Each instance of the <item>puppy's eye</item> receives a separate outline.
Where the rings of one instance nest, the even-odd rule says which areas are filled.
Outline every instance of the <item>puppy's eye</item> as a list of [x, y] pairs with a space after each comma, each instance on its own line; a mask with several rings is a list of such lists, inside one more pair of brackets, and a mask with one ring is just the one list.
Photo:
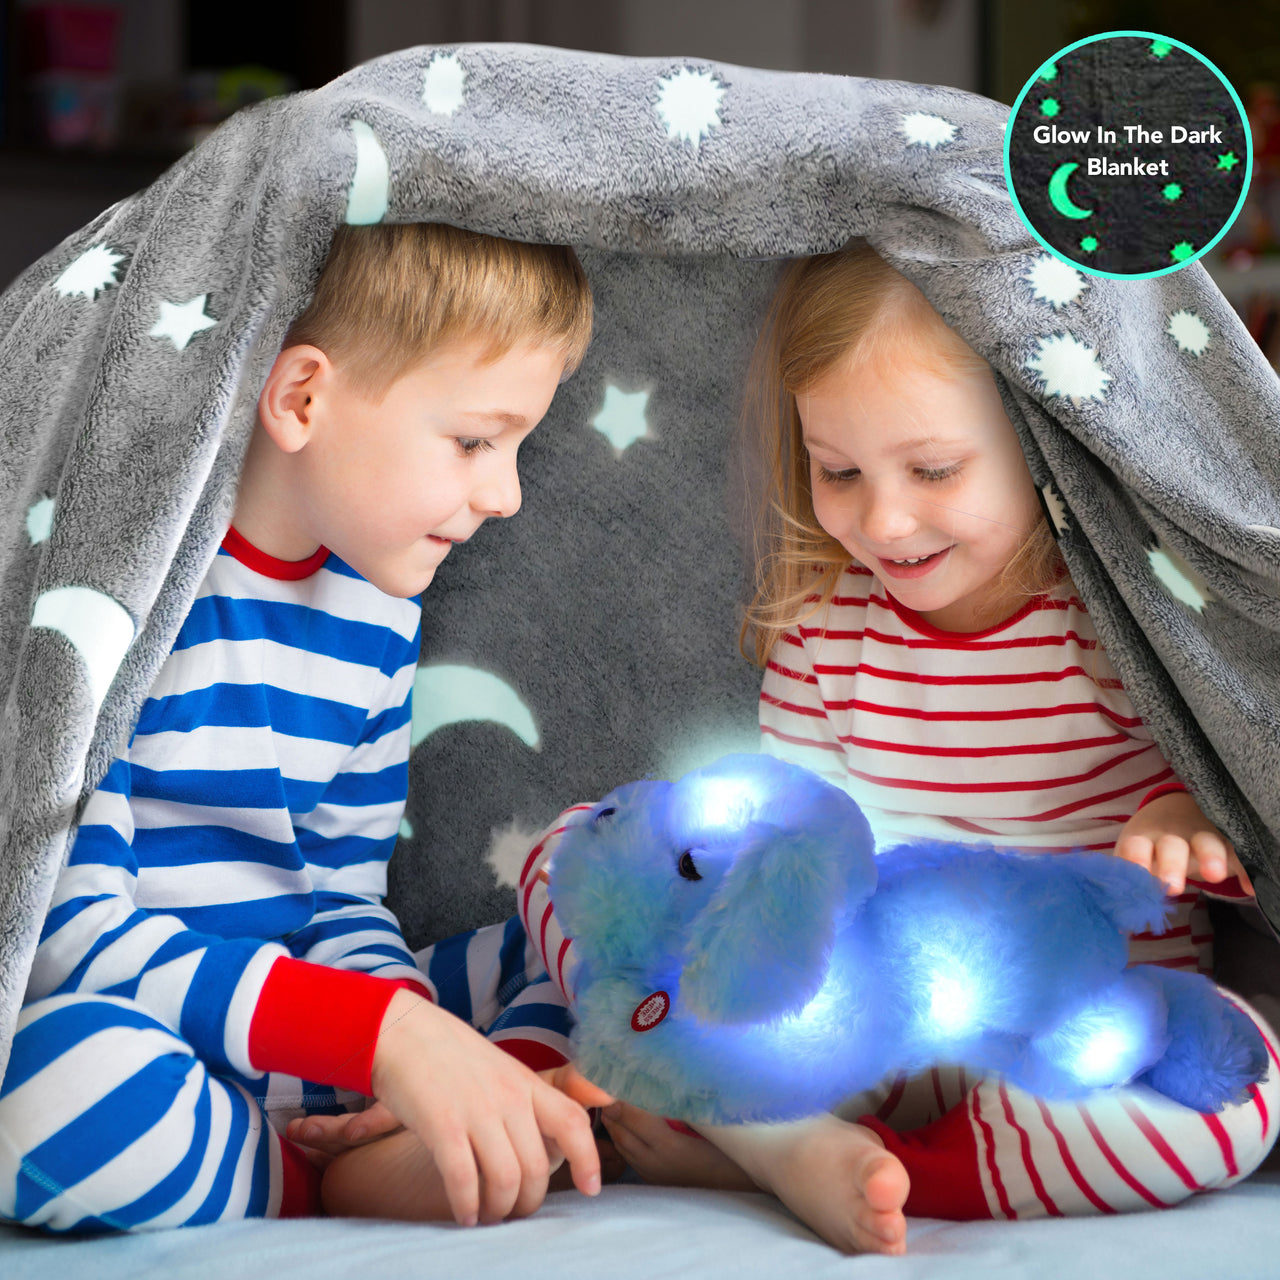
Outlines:
[[678, 872], [684, 878], [691, 881], [697, 881], [703, 879], [697, 868], [691, 850], [687, 850], [681, 856], [678, 862]]
[[601, 810], [593, 816], [592, 820], [593, 824], [597, 824], [604, 820], [611, 818], [617, 812], [616, 807], [611, 806]]

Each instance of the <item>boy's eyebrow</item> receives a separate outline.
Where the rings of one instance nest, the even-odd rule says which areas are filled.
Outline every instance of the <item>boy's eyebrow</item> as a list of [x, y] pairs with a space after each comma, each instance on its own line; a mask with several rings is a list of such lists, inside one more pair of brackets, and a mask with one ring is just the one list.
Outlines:
[[494, 411], [467, 411], [461, 416], [472, 421], [495, 424], [514, 429], [525, 429], [529, 424], [529, 419], [523, 415], [511, 412], [492, 410]]

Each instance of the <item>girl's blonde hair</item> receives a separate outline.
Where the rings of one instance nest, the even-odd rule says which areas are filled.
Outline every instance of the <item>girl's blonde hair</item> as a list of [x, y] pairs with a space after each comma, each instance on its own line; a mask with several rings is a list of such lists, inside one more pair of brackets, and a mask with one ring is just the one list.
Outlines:
[[584, 272], [572, 248], [512, 241], [443, 224], [413, 223], [341, 227], [336, 233], [312, 302], [287, 332], [283, 346], [310, 345], [320, 348], [361, 391], [377, 399], [402, 375], [450, 340], [479, 338], [487, 345], [486, 358], [498, 359], [522, 341], [562, 350], [567, 373], [576, 369], [585, 355], [592, 327], [592, 295]]
[[[754, 351], [744, 421], [749, 452], [764, 468], [761, 503], [755, 526], [756, 591], [744, 621], [740, 641], [744, 654], [763, 667], [782, 633], [825, 606], [834, 595], [839, 578], [852, 561], [848, 551], [821, 527], [814, 513], [809, 464], [796, 397], [840, 365], [884, 362], [956, 373], [989, 371], [989, 366], [940, 317], [921, 292], [863, 241], [852, 241], [840, 251], [797, 260], [785, 267]], [[1048, 590], [1064, 574], [1064, 564], [1046, 520], [1039, 521], [1000, 576], [998, 597], [1003, 608]]]

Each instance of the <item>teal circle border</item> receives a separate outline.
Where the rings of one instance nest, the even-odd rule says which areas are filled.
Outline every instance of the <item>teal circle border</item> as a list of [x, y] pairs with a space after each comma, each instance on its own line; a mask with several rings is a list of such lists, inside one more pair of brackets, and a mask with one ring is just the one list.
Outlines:
[[1214, 238], [1190, 258], [1159, 270], [1127, 274], [1102, 271], [1067, 257], [1048, 243], [1031, 223], [1023, 209], [1013, 186], [1010, 162], [1011, 128], [1006, 128], [1003, 150], [1003, 163], [1006, 186], [1018, 218], [1041, 246], [1057, 259], [1091, 276], [1119, 280], [1137, 280], [1161, 277], [1185, 268], [1212, 250], [1231, 227], [1241, 212], [1250, 187], [1253, 163], [1252, 136], [1244, 106], [1234, 88], [1217, 66], [1192, 47], [1174, 38], [1147, 31], [1117, 30], [1086, 37], [1065, 47], [1041, 64], [1025, 84], [1011, 108], [1009, 120], [1010, 126], [1027, 95], [1049, 65], [1080, 47], [1114, 37], [1145, 37], [1177, 47], [1192, 55], [1209, 68], [1227, 90], [1240, 115], [1246, 143], [1246, 168], [1240, 196], [1234, 209]]

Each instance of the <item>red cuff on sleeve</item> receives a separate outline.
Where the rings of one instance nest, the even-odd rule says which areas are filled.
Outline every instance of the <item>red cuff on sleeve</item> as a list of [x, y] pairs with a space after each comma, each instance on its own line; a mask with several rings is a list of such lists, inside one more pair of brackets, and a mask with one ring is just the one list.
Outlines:
[[274, 963], [263, 986], [250, 1026], [248, 1046], [249, 1060], [256, 1070], [285, 1072], [312, 1081], [355, 1090], [370, 1096], [374, 1051], [383, 1016], [397, 989], [402, 986], [426, 996], [426, 990], [407, 980], [392, 980], [281, 956]]
[[1187, 788], [1181, 782], [1173, 781], [1159, 785], [1148, 792], [1139, 803], [1136, 809], [1140, 810], [1149, 803], [1167, 794], [1180, 793], [1187, 793]]
[[499, 1048], [535, 1072], [555, 1068], [565, 1064], [568, 1060], [564, 1055], [555, 1049], [537, 1041], [514, 1037], [492, 1042]]

